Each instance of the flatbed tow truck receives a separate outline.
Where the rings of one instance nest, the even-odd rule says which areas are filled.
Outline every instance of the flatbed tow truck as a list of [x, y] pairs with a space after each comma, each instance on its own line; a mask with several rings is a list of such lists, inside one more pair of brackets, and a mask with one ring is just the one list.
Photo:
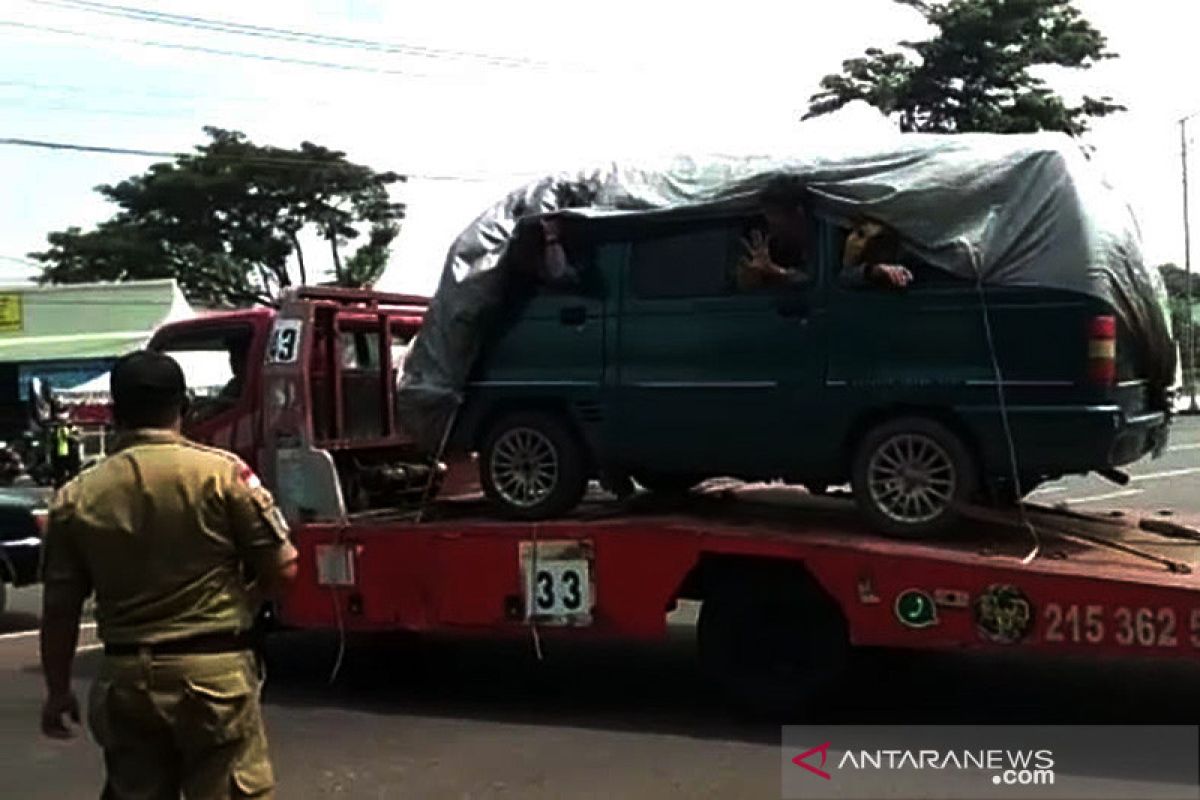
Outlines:
[[278, 619], [285, 627], [350, 632], [396, 631], [553, 639], [653, 640], [667, 635], [667, 615], [683, 600], [700, 601], [699, 654], [706, 672], [735, 698], [762, 708], [793, 708], [838, 676], [850, 647], [867, 646], [1086, 654], [1091, 657], [1200, 658], [1200, 532], [1192, 519], [1129, 514], [1085, 515], [1037, 505], [1011, 509], [969, 508], [961, 528], [934, 542], [888, 540], [871, 531], [844, 498], [812, 496], [798, 488], [710, 482], [696, 492], [672, 499], [640, 494], [622, 502], [597, 496], [568, 518], [537, 523], [503, 520], [472, 490], [469, 459], [440, 470], [419, 462], [394, 412], [396, 357], [419, 327], [426, 303], [421, 297], [307, 288], [286, 295], [279, 307], [217, 314], [164, 326], [149, 346], [169, 352], [201, 348], [235, 334], [248, 338], [248, 368], [238, 400], [188, 427], [191, 437], [239, 452], [276, 494], [291, 523], [300, 558], [299, 578], [278, 605]]

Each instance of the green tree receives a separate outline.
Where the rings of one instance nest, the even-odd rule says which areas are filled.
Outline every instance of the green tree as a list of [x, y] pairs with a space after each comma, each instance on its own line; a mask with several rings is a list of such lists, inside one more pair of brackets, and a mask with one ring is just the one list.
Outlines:
[[[191, 300], [208, 305], [244, 305], [269, 301], [285, 288], [310, 281], [300, 235], [308, 229], [329, 243], [333, 285], [352, 287], [371, 285], [386, 269], [389, 251], [404, 215], [404, 205], [390, 201], [388, 186], [405, 179], [393, 172], [379, 172], [347, 160], [344, 153], [306, 142], [294, 149], [257, 145], [239, 132], [205, 127], [209, 141], [172, 161], [152, 165], [147, 172], [96, 190], [120, 208], [113, 217], [87, 232], [75, 227], [48, 234], [49, 249], [29, 255], [43, 265], [42, 283], [70, 283], [175, 277]], [[365, 242], [347, 257], [343, 253], [365, 232]]]
[[[1183, 301], [1188, 295], [1188, 280], [1186, 271], [1171, 263], [1166, 263], [1158, 267], [1159, 272], [1163, 279], [1164, 284], [1168, 294], [1172, 299]], [[1193, 275], [1192, 284], [1192, 295], [1194, 296], [1200, 288], [1200, 279]]]
[[936, 3], [923, 0], [894, 0], [919, 12], [938, 33], [928, 40], [898, 43], [908, 52], [867, 49], [863, 56], [843, 62], [841, 73], [827, 75], [820, 83], [821, 91], [812, 96], [806, 118], [829, 113], [856, 99], [868, 102], [896, 120], [903, 132], [959, 133], [974, 132], [1016, 133], [1049, 130], [1078, 135], [1087, 130], [1089, 120], [1126, 109], [1108, 97], [1087, 97], [1073, 107], [1030, 71], [1040, 67], [1086, 69], [1103, 59], [1117, 57], [1107, 50], [1107, 39], [1067, 0], [950, 0]]

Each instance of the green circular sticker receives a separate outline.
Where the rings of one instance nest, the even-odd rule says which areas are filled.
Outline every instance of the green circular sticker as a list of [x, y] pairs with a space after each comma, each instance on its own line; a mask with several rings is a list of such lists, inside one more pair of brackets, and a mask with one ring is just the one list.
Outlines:
[[911, 589], [898, 594], [894, 606], [895, 615], [900, 623], [907, 627], [914, 628], [924, 628], [937, 624], [936, 606], [931, 596], [922, 590]]

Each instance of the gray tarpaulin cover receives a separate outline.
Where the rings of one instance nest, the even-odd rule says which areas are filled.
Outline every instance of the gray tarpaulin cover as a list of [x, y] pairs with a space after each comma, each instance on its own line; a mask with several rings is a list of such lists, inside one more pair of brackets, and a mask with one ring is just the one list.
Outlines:
[[1131, 211], [1073, 139], [1061, 134], [997, 135], [905, 135], [879, 130], [860, 136], [806, 136], [803, 124], [793, 145], [770, 156], [681, 157], [656, 163], [613, 163], [577, 173], [548, 176], [514, 190], [471, 223], [450, 247], [440, 283], [405, 365], [397, 394], [398, 416], [428, 451], [436, 449], [451, 421], [488, 328], [489, 313], [505, 298], [505, 250], [521, 217], [574, 208], [633, 210], [711, 207], [754, 208], [757, 193], [771, 177], [783, 173], [801, 176], [811, 191], [816, 212], [836, 219], [862, 215], [892, 225], [915, 255], [960, 277], [981, 280], [985, 286], [1035, 285], [1077, 291], [1110, 301], [1138, 339], [1147, 371], [1162, 404], [1175, 372], [1175, 350], [1164, 311], [1166, 301], [1160, 276], [1143, 262], [1138, 226]]

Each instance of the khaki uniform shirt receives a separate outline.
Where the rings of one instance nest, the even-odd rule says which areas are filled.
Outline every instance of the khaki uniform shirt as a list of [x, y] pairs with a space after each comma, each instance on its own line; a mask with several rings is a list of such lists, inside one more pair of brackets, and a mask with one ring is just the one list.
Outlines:
[[95, 591], [97, 631], [103, 642], [127, 644], [152, 643], [210, 633], [248, 630], [257, 608], [245, 569], [271, 571], [296, 558], [285, 522], [270, 494], [237, 455], [192, 443], [169, 431], [141, 430], [122, 436], [114, 454], [61, 488], [51, 505], [43, 558], [43, 580], [47, 586], [67, 582], [85, 594]]

